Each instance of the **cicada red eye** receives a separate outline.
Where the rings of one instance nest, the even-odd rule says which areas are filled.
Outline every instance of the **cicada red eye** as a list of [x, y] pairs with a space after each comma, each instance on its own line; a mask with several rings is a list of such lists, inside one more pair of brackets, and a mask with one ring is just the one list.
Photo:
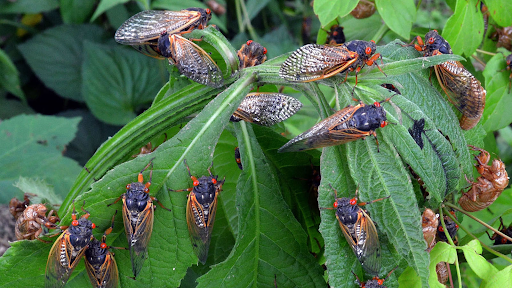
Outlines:
[[375, 41], [374, 40], [370, 40], [370, 42], [375, 43]]
[[146, 187], [143, 189], [145, 193], [149, 193], [149, 188]]
[[380, 102], [374, 102], [374, 106], [376, 107], [380, 107], [380, 105], [381, 107]]
[[101, 243], [100, 246], [100, 248], [104, 249], [108, 248], [107, 247], [106, 243]]
[[387, 121], [382, 121], [380, 125], [381, 128], [385, 128], [383, 127], [387, 126], [388, 122], [387, 124]]
[[384, 281], [383, 279], [378, 279], [377, 281], [379, 285], [383, 285]]
[[96, 227], [95, 223], [92, 223], [92, 228], [95, 229]]
[[217, 184], [217, 180], [213, 178], [212, 178], [211, 182], [214, 184]]
[[356, 205], [357, 203], [357, 199], [356, 198], [352, 198], [351, 200], [350, 198], [350, 204], [352, 205]]
[[72, 222], [72, 226], [78, 226], [79, 225], [79, 221], [77, 220], [73, 220]]
[[441, 232], [444, 232], [444, 230], [443, 226], [439, 226], [438, 230]]
[[127, 190], [131, 188], [131, 184], [127, 184], [126, 187]]
[[338, 205], [337, 201], [333, 203], [333, 207], [336, 208], [338, 207]]
[[246, 46], [247, 44], [249, 46], [252, 42], [253, 44], [253, 40], [249, 40], [246, 42]]
[[198, 186], [199, 185], [199, 181], [198, 180], [194, 180], [193, 182], [193, 186]]
[[435, 41], [434, 37], [430, 37], [428, 40], [429, 45], [430, 44], [433, 44]]
[[263, 50], [263, 54], [267, 54], [267, 50], [264, 46]]
[[207, 8], [206, 10], [206, 14], [211, 14], [211, 10]]
[[503, 238], [502, 237], [501, 242], [502, 244], [506, 244], [507, 243], [507, 239]]
[[373, 52], [372, 51], [371, 47], [366, 47], [365, 52], [368, 56], [369, 55]]

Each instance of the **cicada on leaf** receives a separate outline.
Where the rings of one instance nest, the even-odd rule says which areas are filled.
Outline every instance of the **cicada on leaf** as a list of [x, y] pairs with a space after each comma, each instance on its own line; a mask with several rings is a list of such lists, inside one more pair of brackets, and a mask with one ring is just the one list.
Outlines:
[[352, 271], [352, 273], [356, 278], [357, 279], [356, 283], [362, 288], [387, 288], [384, 285], [385, 280], [392, 274], [397, 267], [394, 268], [394, 269], [389, 272], [387, 276], [383, 279], [381, 279], [377, 276], [374, 276], [372, 279], [365, 282], [361, 282], [358, 276]]
[[362, 68], [366, 65], [376, 65], [381, 72], [384, 73], [380, 68], [376, 61], [381, 56], [380, 53], [375, 54], [376, 46], [375, 42], [369, 41], [354, 40], [340, 45], [325, 45], [309, 44], [301, 47], [290, 55], [283, 63], [279, 71], [280, 77], [291, 82], [309, 82], [327, 78], [343, 72], [352, 71], [356, 70], [356, 86], [357, 84], [357, 75]]
[[280, 148], [278, 152], [285, 152], [300, 151], [338, 145], [365, 138], [370, 135], [376, 136], [375, 129], [387, 126], [386, 111], [380, 106], [384, 102], [389, 101], [390, 97], [380, 102], [376, 102], [371, 105], [366, 105], [362, 102], [355, 106], [350, 105], [338, 111], [329, 117], [321, 121], [305, 132], [292, 139]]
[[[478, 80], [458, 61], [454, 61], [450, 60], [434, 66], [434, 70], [441, 87], [448, 97], [448, 100], [463, 114], [459, 122], [462, 129], [467, 130], [471, 129], [479, 122], [484, 110], [486, 95], [486, 91]], [[450, 45], [445, 39], [440, 36], [436, 30], [431, 30], [425, 36], [425, 44], [419, 35], [416, 39], [419, 45], [414, 45], [415, 49], [424, 53], [425, 57], [444, 54], [453, 54]]]
[[190, 192], [188, 196], [186, 211], [187, 224], [193, 249], [198, 258], [201, 263], [205, 264], [208, 256], [208, 252], [216, 213], [218, 195], [225, 180], [217, 181], [218, 175], [213, 175], [208, 167], [209, 176], [203, 176], [199, 178], [192, 175], [185, 159], [184, 164], [186, 167], [189, 175], [193, 182], [193, 187], [180, 190], [169, 190], [175, 192], [181, 192], [186, 191]]
[[94, 288], [113, 288], [118, 287], [119, 275], [117, 265], [114, 256], [114, 254], [109, 251], [109, 248], [106, 243], [106, 236], [112, 232], [115, 214], [112, 218], [112, 225], [104, 233], [100, 242], [94, 238], [89, 245], [88, 249], [85, 252], [85, 261], [86, 271]]
[[[154, 205], [158, 200], [154, 197], [149, 195], [149, 188], [151, 184], [152, 176], [152, 170], [151, 168], [149, 182], [143, 184], [143, 173], [149, 166], [153, 166], [152, 159], [138, 175], [138, 182], [133, 182], [126, 185], [126, 191], [113, 203], [107, 206], [117, 203], [121, 198], [123, 203], [122, 209], [123, 219], [126, 235], [128, 242], [134, 277], [138, 275], [147, 257], [147, 249], [152, 233], [154, 217]], [[169, 211], [169, 209], [165, 208], [162, 204], [158, 202], [161, 207]]]
[[238, 122], [242, 120], [264, 126], [271, 126], [287, 119], [295, 114], [302, 107], [302, 103], [293, 97], [277, 93], [259, 93], [257, 92], [248, 94], [242, 101], [237, 109], [230, 118], [230, 121], [234, 122]]
[[[380, 244], [376, 227], [374, 223], [366, 211], [359, 207], [389, 198], [390, 196], [366, 202], [358, 202], [356, 189], [356, 197], [351, 199], [346, 197], [338, 198], [337, 191], [333, 189], [335, 193], [335, 201], [333, 205], [338, 222], [345, 238], [363, 267], [367, 272], [373, 275], [378, 275], [381, 266], [380, 251]], [[331, 208], [321, 208], [324, 209], [333, 209]]]
[[64, 287], [74, 269], [80, 261], [86, 250], [89, 246], [90, 242], [93, 238], [92, 231], [95, 227], [95, 224], [88, 220], [90, 213], [84, 210], [85, 214], [81, 218], [77, 219], [77, 214], [73, 203], [72, 223], [58, 238], [53, 245], [50, 251], [48, 258], [45, 275], [45, 287], [48, 288]]
[[237, 55], [239, 59], [240, 65], [240, 69], [256, 66], [261, 64], [265, 62], [267, 58], [266, 53], [267, 55], [267, 49], [257, 42], [252, 40], [248, 40], [245, 44], [244, 43], [239, 51], [238, 49]]

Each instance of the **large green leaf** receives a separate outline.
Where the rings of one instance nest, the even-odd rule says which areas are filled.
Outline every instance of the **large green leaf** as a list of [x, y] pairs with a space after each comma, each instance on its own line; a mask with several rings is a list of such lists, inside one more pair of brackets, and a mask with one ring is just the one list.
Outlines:
[[485, 3], [488, 7], [489, 15], [496, 21], [498, 25], [502, 27], [506, 27], [512, 25], [512, 13], [509, 12], [512, 10], [512, 2], [507, 0], [486, 0]]
[[318, 0], [314, 2], [313, 6], [315, 14], [318, 15], [320, 21], [322, 26], [326, 26], [329, 22], [339, 17], [343, 17], [349, 14], [357, 5], [359, 1], [357, 0], [338, 1], [324, 0]]
[[74, 138], [80, 118], [69, 119], [50, 116], [34, 115], [20, 115], [0, 123], [0, 134], [3, 140], [0, 144], [0, 165], [3, 167], [0, 172], [0, 184], [1, 188], [0, 203], [7, 203], [12, 197], [16, 196], [21, 199], [23, 193], [12, 185], [18, 180], [20, 176], [45, 179], [49, 184], [54, 185], [56, 193], [64, 198], [81, 168], [75, 161], [61, 155], [66, 145]]
[[484, 32], [484, 26], [483, 17], [480, 9], [477, 9], [477, 0], [463, 1], [458, 0], [454, 14], [448, 19], [441, 35], [450, 43], [453, 53], [458, 54], [463, 54], [469, 57], [475, 52], [477, 47], [481, 44]]
[[84, 40], [98, 42], [102, 39], [103, 31], [100, 27], [93, 25], [81, 25], [77, 26], [69, 25], [62, 25], [46, 30], [24, 43], [18, 46], [23, 56], [36, 74], [43, 82], [48, 87], [52, 89], [62, 97], [79, 101], [83, 101], [82, 92], [82, 65], [84, 52], [83, 47]]
[[414, 0], [400, 0], [396, 1], [376, 0], [375, 3], [378, 11], [384, 21], [389, 28], [400, 36], [405, 39], [409, 39], [412, 25], [416, 18], [416, 9], [415, 5]]
[[98, 119], [109, 124], [118, 125], [123, 125], [134, 119], [144, 106], [149, 106], [154, 96], [165, 83], [168, 77], [165, 67], [167, 65], [166, 61], [159, 61], [130, 49], [119, 45], [113, 47], [94, 43], [86, 42], [84, 47], [83, 78], [82, 92], [87, 105]]
[[307, 250], [306, 235], [284, 201], [280, 192], [280, 188], [275, 175], [262, 151], [250, 126], [242, 122], [235, 125], [239, 142], [241, 154], [247, 156], [243, 161], [244, 169], [238, 180], [237, 188], [238, 228], [237, 244], [228, 259], [221, 264], [215, 266], [205, 275], [198, 279], [199, 287], [239, 287], [242, 282], [247, 286], [262, 287], [271, 287], [276, 274], [278, 285], [285, 287], [314, 287], [322, 285], [321, 268]]
[[504, 56], [501, 54], [495, 54], [487, 64], [484, 70], [485, 83], [485, 87], [487, 91], [486, 99], [486, 103], [483, 116], [481, 121], [484, 127], [487, 132], [495, 131], [509, 125], [512, 121], [512, 113], [510, 114], [506, 112], [508, 107], [512, 106], [512, 93], [508, 85], [510, 81], [509, 76], [510, 71], [506, 70], [500, 73], [498, 72], [505, 69], [506, 63]]
[[19, 0], [17, 1], [3, 1], [0, 5], [0, 13], [35, 13], [46, 12], [55, 9], [59, 7], [59, 0], [42, 0], [38, 1], [26, 0]]
[[6, 53], [0, 48], [0, 89], [8, 91], [22, 100], [25, 101], [25, 95], [21, 89], [20, 84], [19, 73], [14, 64]]

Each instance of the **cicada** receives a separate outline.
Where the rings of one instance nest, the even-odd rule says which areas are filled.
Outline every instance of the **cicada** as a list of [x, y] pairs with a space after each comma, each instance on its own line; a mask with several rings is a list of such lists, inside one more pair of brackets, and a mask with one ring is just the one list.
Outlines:
[[240, 65], [240, 69], [256, 66], [261, 64], [265, 62], [267, 58], [266, 53], [267, 55], [267, 49], [257, 42], [255, 42], [252, 40], [248, 40], [241, 48], [237, 53], [239, 60]]
[[139, 45], [147, 44], [152, 45], [156, 45], [157, 40], [164, 32], [170, 35], [175, 34], [183, 34], [191, 31], [195, 29], [204, 29], [211, 18], [211, 12], [209, 9], [195, 8], [190, 8], [179, 11], [149, 10], [143, 11], [133, 16], [123, 23], [115, 33], [115, 38], [116, 42], [127, 45], [135, 45], [135, 49]]
[[[158, 200], [154, 197], [149, 195], [149, 188], [151, 184], [152, 176], [152, 168], [150, 172], [150, 179], [147, 183], [143, 184], [143, 173], [149, 166], [153, 166], [152, 159], [138, 175], [138, 182], [133, 182], [126, 185], [126, 193], [124, 193], [112, 203], [107, 206], [115, 204], [122, 198], [123, 203], [122, 212], [124, 225], [129, 247], [133, 273], [135, 278], [142, 268], [143, 264], [147, 257], [147, 249], [152, 233], [154, 217], [154, 205]], [[162, 204], [158, 202], [161, 207], [169, 211], [169, 209], [165, 208]]]
[[43, 227], [50, 229], [55, 229], [58, 227], [54, 224], [61, 220], [56, 216], [52, 215], [57, 213], [52, 209], [47, 215], [48, 208], [43, 204], [34, 204], [30, 205], [29, 195], [25, 193], [23, 202], [18, 200], [17, 198], [12, 198], [9, 205], [11, 214], [13, 215], [16, 221], [15, 228], [16, 239], [21, 240], [25, 239], [30, 240], [36, 239], [45, 242], [38, 237], [43, 231]]
[[[479, 121], [483, 113], [485, 104], [486, 92], [479, 81], [458, 61], [449, 60], [433, 67], [441, 87], [448, 97], [449, 101], [462, 113], [462, 117], [459, 122], [462, 129], [468, 130], [474, 127]], [[414, 45], [415, 49], [423, 52], [425, 57], [443, 54], [453, 54], [450, 45], [445, 39], [440, 36], [436, 30], [431, 30], [425, 36], [426, 42], [425, 44], [419, 35], [416, 39], [419, 45]]]
[[508, 50], [510, 51], [512, 48], [512, 26], [507, 26], [509, 27], [495, 27], [495, 32], [490, 36], [489, 37], [496, 41], [497, 41], [496, 46], [499, 47], [503, 47]]
[[271, 126], [287, 119], [296, 113], [302, 107], [302, 103], [298, 100], [292, 97], [283, 94], [275, 93], [257, 93], [250, 93], [244, 98], [239, 106], [229, 120], [233, 122], [238, 122], [242, 120], [263, 126]]
[[72, 221], [71, 225], [60, 235], [51, 248], [48, 258], [45, 276], [45, 287], [48, 288], [63, 287], [68, 280], [72, 272], [81, 259], [93, 238], [92, 231], [95, 227], [95, 224], [88, 220], [90, 213], [84, 210], [85, 214], [81, 218], [77, 219], [75, 207], [73, 203]]
[[242, 162], [241, 161], [241, 157], [239, 149], [239, 147], [236, 147], [235, 150], [234, 154], [235, 156], [235, 160], [240, 170], [243, 170]]
[[114, 258], [114, 254], [109, 251], [109, 248], [106, 243], [106, 235], [110, 234], [113, 228], [115, 214], [112, 218], [112, 225], [104, 233], [100, 242], [94, 238], [89, 245], [89, 247], [85, 252], [85, 264], [87, 273], [94, 288], [113, 288], [118, 287], [119, 275], [116, 262]]
[[362, 288], [387, 288], [384, 285], [385, 280], [393, 273], [396, 268], [396, 266], [394, 269], [389, 272], [387, 276], [383, 279], [381, 279], [377, 276], [374, 276], [373, 279], [369, 280], [366, 282], [361, 282], [357, 275], [353, 272], [351, 273], [356, 277], [357, 281], [357, 284]]
[[[444, 220], [447, 231], [451, 239], [456, 243], [457, 241], [455, 237], [457, 233], [459, 227], [452, 219], [445, 215], [443, 218]], [[438, 223], [437, 234], [436, 236], [438, 243], [439, 241], [448, 242], [448, 239], [444, 231], [444, 229], [441, 223], [441, 219], [438, 219]], [[455, 217], [455, 215], [453, 211], [449, 213], [452, 213]]]
[[461, 207], [466, 211], [473, 212], [481, 210], [491, 205], [508, 185], [509, 181], [508, 175], [503, 162], [498, 159], [493, 159], [492, 166], [486, 165], [490, 160], [490, 156], [488, 152], [480, 148], [469, 145], [473, 151], [480, 151], [479, 155], [475, 156], [477, 163], [476, 167], [481, 176], [478, 177], [477, 182], [473, 182], [465, 178], [471, 185], [468, 191], [462, 195], [458, 202]]
[[169, 190], [175, 192], [181, 192], [186, 191], [190, 192], [188, 198], [186, 212], [187, 224], [193, 249], [198, 258], [201, 263], [205, 264], [208, 256], [209, 247], [217, 206], [217, 198], [225, 179], [218, 181], [218, 175], [213, 175], [208, 167], [209, 176], [203, 176], [199, 178], [191, 175], [190, 168], [184, 159], [184, 164], [186, 167], [189, 175], [193, 182], [193, 187], [180, 190]]
[[388, 83], [383, 83], [385, 84], [381, 84], [381, 86], [395, 93], [396, 94], [400, 94], [401, 96], [401, 92], [392, 84]]
[[365, 270], [372, 275], [378, 275], [380, 268], [380, 245], [376, 227], [374, 223], [366, 211], [359, 207], [376, 202], [390, 197], [390, 196], [366, 202], [362, 202], [358, 203], [357, 195], [358, 191], [356, 189], [356, 196], [352, 199], [344, 197], [340, 198], [337, 197], [337, 191], [333, 189], [335, 193], [335, 201], [333, 205], [338, 222], [345, 238]]
[[376, 44], [372, 41], [355, 40], [339, 45], [325, 45], [309, 44], [301, 47], [290, 55], [283, 63], [279, 71], [280, 77], [291, 82], [307, 82], [314, 81], [331, 77], [339, 73], [355, 70], [356, 84], [357, 86], [357, 75], [365, 65], [376, 65], [381, 72], [384, 73], [379, 66], [376, 61], [381, 56], [380, 53], [374, 54], [376, 50]]
[[436, 264], [436, 272], [438, 280], [440, 283], [444, 284], [448, 281], [449, 277], [448, 269], [449, 269], [448, 265], [450, 265], [446, 262], [438, 262], [440, 263]]
[[422, 229], [424, 238], [427, 244], [427, 250], [428, 252], [435, 246], [436, 242], [436, 235], [439, 222], [438, 223], [439, 214], [434, 213], [431, 209], [427, 208], [423, 211], [422, 218]]
[[422, 135], [425, 131], [424, 128], [425, 124], [425, 120], [426, 119], [422, 118], [418, 120], [413, 120], [413, 127], [408, 129], [409, 133], [416, 143], [420, 148], [421, 149], [423, 149], [424, 145]]
[[[506, 238], [502, 236], [495, 232], [492, 236], [486, 231], [490, 239], [494, 241], [494, 245], [512, 244], [512, 242]], [[500, 225], [498, 229], [498, 231], [499, 231], [507, 236], [512, 238], [512, 224], [508, 227], [504, 226], [503, 220], [500, 216]]]
[[331, 25], [330, 31], [327, 31], [328, 36], [326, 40], [326, 44], [332, 45], [341, 44], [345, 43], [346, 39], [343, 30], [345, 28], [336, 24], [332, 26]]
[[350, 105], [338, 111], [334, 114], [318, 123], [308, 130], [292, 139], [280, 148], [278, 152], [286, 152], [299, 151], [338, 145], [365, 138], [370, 135], [376, 136], [375, 129], [387, 126], [386, 111], [380, 106], [384, 102], [389, 101], [390, 97], [380, 102], [376, 102], [371, 105], [366, 105], [362, 102], [355, 106]]

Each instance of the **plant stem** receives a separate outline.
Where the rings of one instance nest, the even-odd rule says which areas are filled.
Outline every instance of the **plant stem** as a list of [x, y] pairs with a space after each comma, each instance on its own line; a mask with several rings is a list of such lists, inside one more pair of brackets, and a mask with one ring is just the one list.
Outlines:
[[254, 41], [259, 41], [259, 38], [254, 29], [250, 21], [249, 13], [248, 12], [246, 8], [244, 0], [239, 0], [240, 2], [241, 7], [244, 14], [244, 21], [247, 26], [247, 28], [251, 37]]
[[461, 212], [469, 217], [482, 225], [498, 234], [503, 237], [512, 242], [512, 238], [504, 234], [500, 231], [491, 226], [479, 219], [470, 214], [454, 205], [450, 203], [445, 203], [445, 205], [458, 211]]
[[[453, 241], [447, 230], [446, 225], [444, 220], [443, 211], [445, 209], [439, 209], [440, 218], [439, 218], [445, 234], [447, 238], [449, 243], [454, 247], [456, 246]], [[457, 277], [459, 285], [459, 288], [462, 288], [462, 284], [461, 277], [460, 269], [458, 259], [456, 256], [455, 263], [457, 273]], [[448, 216], [453, 216], [447, 211], [446, 211]]]
[[244, 27], [242, 14], [240, 6], [240, 1], [243, 1], [241, 0], [235, 0], [235, 7], [237, 18], [237, 20], [239, 28], [239, 32], [245, 32], [245, 27]]
[[476, 49], [476, 52], [489, 55], [494, 56], [498, 54], [496, 53], [494, 53], [479, 49]]
[[386, 24], [383, 23], [379, 29], [372, 38], [373, 41], [374, 39], [375, 43], [378, 43], [380, 41], [383, 36], [388, 30], [389, 29]]

